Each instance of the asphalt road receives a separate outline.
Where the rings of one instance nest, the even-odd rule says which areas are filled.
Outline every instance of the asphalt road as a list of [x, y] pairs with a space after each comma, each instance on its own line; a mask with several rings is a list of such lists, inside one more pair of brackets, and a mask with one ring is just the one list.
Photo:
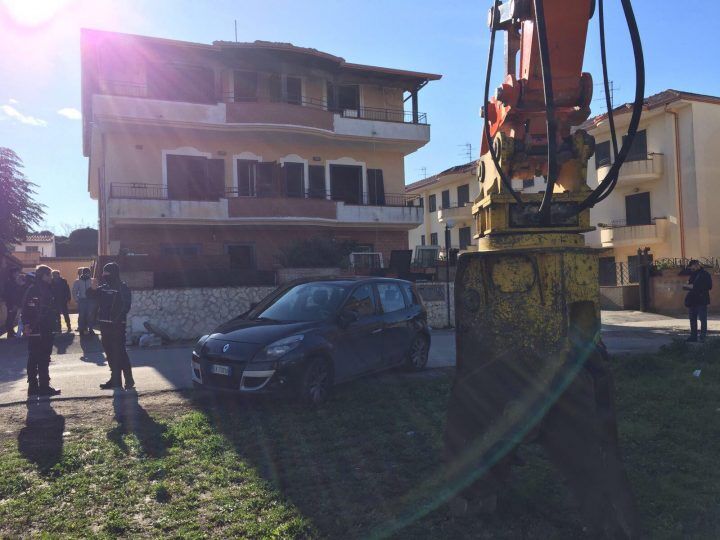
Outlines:
[[[56, 337], [50, 372], [52, 385], [62, 390], [61, 398], [93, 397], [111, 394], [99, 389], [99, 384], [109, 379], [109, 372], [98, 337], [81, 339], [77, 334], [63, 334]], [[636, 312], [603, 312], [603, 338], [611, 353], [645, 352], [654, 351], [674, 338], [687, 333], [687, 321], [682, 318], [674, 318]], [[129, 352], [139, 392], [151, 392], [191, 387], [189, 361], [191, 350], [191, 343], [152, 349], [129, 348]], [[27, 344], [23, 341], [7, 341], [3, 339], [0, 343], [0, 405], [26, 400], [25, 366], [27, 355]], [[428, 368], [455, 366], [455, 349], [454, 332], [450, 330], [434, 330]], [[720, 332], [720, 320], [714, 320], [710, 322], [711, 332]]]

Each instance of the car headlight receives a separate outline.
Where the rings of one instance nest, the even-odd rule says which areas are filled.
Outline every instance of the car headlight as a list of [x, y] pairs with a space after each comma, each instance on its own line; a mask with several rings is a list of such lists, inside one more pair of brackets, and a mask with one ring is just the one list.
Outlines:
[[208, 339], [210, 335], [204, 335], [198, 340], [193, 349], [193, 353], [194, 353], [199, 356], [204, 345]]
[[258, 361], [271, 361], [279, 359], [291, 351], [300, 346], [304, 338], [304, 335], [294, 335], [274, 342], [268, 345], [259, 352], [255, 360]]

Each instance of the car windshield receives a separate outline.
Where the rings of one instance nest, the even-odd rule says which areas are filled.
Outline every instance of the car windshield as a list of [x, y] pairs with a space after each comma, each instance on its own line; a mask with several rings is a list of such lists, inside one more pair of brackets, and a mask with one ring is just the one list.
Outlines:
[[305, 322], [326, 320], [335, 314], [346, 294], [347, 290], [344, 286], [336, 283], [316, 282], [297, 285], [287, 290], [269, 306], [252, 314], [251, 318], [257, 320], [263, 320], [289, 322]]

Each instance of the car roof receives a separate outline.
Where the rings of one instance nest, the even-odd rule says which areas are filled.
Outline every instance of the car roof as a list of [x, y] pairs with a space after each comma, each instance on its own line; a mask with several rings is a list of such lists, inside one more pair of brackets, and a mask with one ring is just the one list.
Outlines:
[[407, 281], [397, 278], [376, 277], [370, 276], [341, 276], [339, 277], [328, 277], [306, 278], [301, 278], [290, 282], [286, 285], [296, 285], [310, 283], [322, 283], [320, 282], [336, 283], [345, 285], [349, 285], [367, 282], [405, 283], [411, 283]]

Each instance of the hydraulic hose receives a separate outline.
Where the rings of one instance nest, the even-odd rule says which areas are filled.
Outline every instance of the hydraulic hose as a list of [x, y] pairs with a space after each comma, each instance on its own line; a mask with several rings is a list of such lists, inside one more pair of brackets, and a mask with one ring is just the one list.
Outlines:
[[610, 91], [607, 60], [605, 31], [604, 10], [604, 0], [598, 0], [599, 16], [599, 30], [600, 38], [601, 58], [603, 74], [603, 79], [606, 102], [613, 152], [613, 160], [617, 159], [618, 151], [617, 138], [614, 120], [613, 106]]
[[548, 174], [547, 185], [539, 211], [541, 224], [549, 225], [551, 221], [551, 207], [554, 188], [559, 172], [557, 158], [557, 123], [555, 115], [555, 110], [552, 73], [543, 0], [534, 0], [535, 12], [537, 22], [539, 47], [544, 90], [548, 147], [547, 153], [548, 159]]
[[[645, 83], [645, 70], [643, 50], [636, 19], [630, 0], [621, 0], [631, 39], [636, 67], [636, 89], [632, 115], [626, 138], [618, 155], [610, 170], [599, 186], [578, 206], [576, 213], [592, 207], [606, 198], [611, 194], [616, 185], [621, 167], [626, 160], [635, 138], [638, 128], [644, 103]], [[612, 114], [611, 106], [608, 113]]]

